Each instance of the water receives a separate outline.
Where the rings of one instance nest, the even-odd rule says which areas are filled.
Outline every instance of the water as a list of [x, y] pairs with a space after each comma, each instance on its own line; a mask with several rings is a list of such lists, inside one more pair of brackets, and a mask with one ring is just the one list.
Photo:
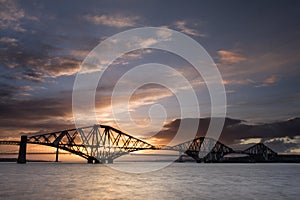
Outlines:
[[[80, 163], [76, 164], [66, 163], [28, 163], [24, 165], [20, 165], [13, 163], [0, 163], [0, 173], [1, 177], [0, 184], [0, 199], [223, 199], [238, 199], [236, 200], [245, 199], [299, 199], [300, 193], [300, 164], [208, 164], [186, 163], [175, 163], [161, 170], [154, 172], [135, 174], [120, 172], [103, 165], [91, 165]], [[117, 163], [113, 165], [125, 165], [135, 167], [135, 163]], [[146, 167], [157, 164], [155, 163], [141, 163]]]

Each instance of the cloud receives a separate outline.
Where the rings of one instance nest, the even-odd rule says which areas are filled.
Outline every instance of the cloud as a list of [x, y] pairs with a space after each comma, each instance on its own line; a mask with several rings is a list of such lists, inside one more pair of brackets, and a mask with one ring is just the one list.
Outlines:
[[40, 71], [33, 68], [34, 69], [27, 69], [19, 71], [10, 72], [10, 74], [2, 76], [3, 77], [9, 80], [14, 80], [12, 81], [19, 80], [25, 80], [33, 82], [38, 83], [44, 82], [44, 79], [48, 77], [46, 74]]
[[295, 73], [299, 73], [299, 53], [300, 49], [298, 44], [296, 42], [288, 45], [288, 49], [280, 46], [277, 49], [275, 48], [265, 52], [254, 52], [254, 54], [249, 57], [249, 66], [251, 66], [252, 67], [247, 67], [243, 73], [263, 73], [268, 74], [273, 73], [271, 74], [290, 75]]
[[91, 51], [83, 50], [70, 50], [68, 53], [69, 55], [77, 59], [83, 60], [89, 53]]
[[80, 61], [73, 59], [57, 57], [53, 57], [55, 58], [49, 58], [47, 62], [43, 65], [36, 67], [40, 70], [45, 72], [51, 76], [52, 77], [56, 77], [63, 76], [67, 75], [67, 76], [76, 74], [79, 70]]
[[12, 29], [16, 31], [23, 32], [25, 31], [25, 29], [21, 27], [21, 19], [25, 17], [25, 13], [23, 9], [19, 7], [16, 1], [12, 0], [1, 0], [0, 3], [0, 28], [3, 29], [8, 29], [8, 28]]
[[223, 84], [226, 85], [252, 85], [252, 86], [257, 88], [271, 86], [271, 85], [275, 85], [279, 80], [279, 77], [276, 75], [272, 75], [266, 78], [262, 81], [255, 81], [249, 78], [243, 78], [237, 79], [237, 75], [236, 77], [228, 77], [225, 79], [223, 79]]
[[10, 46], [6, 51], [5, 55], [0, 58], [1, 63], [8, 68], [10, 73], [5, 76], [9, 79], [26, 80], [36, 82], [43, 82], [47, 78], [53, 78], [61, 76], [65, 76], [74, 75], [79, 69], [81, 61], [76, 58], [72, 58], [68, 55], [65, 56], [67, 57], [49, 56], [48, 54], [56, 49], [56, 48], [47, 45], [39, 44], [33, 49], [28, 49], [28, 47], [18, 46], [17, 48], [14, 46]]
[[244, 56], [238, 53], [233, 51], [224, 50], [220, 50], [218, 51], [219, 57], [219, 61], [220, 59], [221, 63], [226, 64], [238, 64], [247, 60], [248, 59]]
[[260, 138], [251, 138], [247, 139], [242, 139], [240, 140], [240, 144], [253, 144], [260, 143], [262, 139]]
[[3, 102], [9, 101], [13, 99], [15, 99], [16, 96], [28, 96], [31, 94], [28, 92], [38, 89], [43, 89], [43, 87], [35, 86], [24, 85], [20, 86], [11, 85], [4, 83], [0, 83], [0, 103]]
[[[244, 121], [235, 119], [226, 118], [225, 121], [224, 127], [219, 140], [225, 144], [240, 149], [250, 146], [255, 143], [259, 142], [263, 142], [274, 148], [275, 151], [282, 152], [289, 152], [295, 147], [299, 148], [300, 128], [300, 118], [295, 118], [285, 121], [271, 123], [265, 124], [248, 124]], [[196, 120], [200, 120], [197, 136], [205, 136], [210, 120], [209, 118], [203, 118], [201, 119], [177, 119], [170, 122], [165, 125], [162, 131], [161, 131], [152, 137], [157, 138], [167, 143], [169, 141], [174, 137], [182, 120], [192, 123]], [[277, 145], [274, 144], [277, 142]]]
[[[97, 112], [106, 115], [106, 117], [112, 118], [111, 113], [112, 106], [114, 107], [115, 113], [121, 113], [128, 112], [127, 108], [127, 104], [130, 112], [136, 111], [138, 108], [143, 107], [157, 103], [159, 100], [173, 96], [173, 93], [165, 88], [160, 86], [156, 86], [148, 84], [141, 89], [136, 90], [130, 97], [129, 102], [125, 101], [129, 98], [123, 94], [117, 94], [116, 98], [113, 103], [111, 94], [113, 90], [113, 87], [103, 88], [105, 89], [98, 90], [97, 100], [96, 102]], [[126, 91], [126, 85], [124, 89]]]
[[205, 35], [194, 29], [187, 27], [187, 22], [182, 20], [183, 21], [177, 21], [174, 23], [176, 28], [180, 30], [182, 32], [186, 34], [194, 36], [205, 37]]
[[225, 80], [224, 78], [223, 83], [225, 85], [242, 85], [251, 84], [255, 84], [256, 82], [250, 79], [229, 79]]
[[290, 136], [287, 136], [283, 137], [279, 137], [268, 139], [261, 138], [257, 138], [241, 139], [239, 144], [237, 143], [232, 145], [233, 148], [234, 146], [234, 149], [245, 149], [258, 143], [263, 143], [272, 149], [279, 153], [289, 153], [289, 154], [293, 153], [297, 153], [297, 152], [300, 148], [300, 136], [288, 137]]
[[130, 27], [136, 26], [137, 22], [138, 19], [139, 21], [139, 17], [135, 16], [131, 16], [113, 15], [88, 15], [84, 16], [84, 19], [94, 24], [98, 25], [102, 25], [119, 28]]
[[[139, 38], [139, 44], [141, 44], [145, 45], [145, 48], [136, 50], [122, 55], [113, 61], [111, 64], [109, 60], [107, 60], [103, 59], [99, 60], [99, 55], [96, 53], [92, 51], [82, 50], [71, 50], [67, 52], [67, 57], [71, 56], [73, 60], [73, 61], [69, 58], [64, 58], [65, 61], [69, 59], [69, 64], [75, 64], [74, 68], [76, 68], [75, 72], [79, 71], [79, 66], [81, 66], [81, 73], [88, 73], [95, 72], [103, 70], [106, 65], [110, 64], [110, 66], [122, 66], [127, 65], [133, 60], [141, 59], [144, 55], [153, 53], [153, 50], [148, 48], [148, 50], [146, 47], [154, 43], [159, 42], [152, 38], [148, 38], [145, 40], [143, 40]], [[85, 60], [84, 65], [80, 65], [82, 60], [86, 59], [87, 57], [87, 60]], [[93, 60], [97, 60], [97, 62], [93, 62]]]
[[150, 46], [155, 44], [159, 42], [158, 41], [156, 38], [147, 38], [147, 39], [140, 41], [140, 45], [145, 48], [150, 47]]
[[40, 130], [51, 131], [58, 130], [72, 126], [73, 122], [71, 120], [71, 105], [67, 98], [33, 98], [29, 96], [25, 98], [20, 98], [20, 96], [28, 95], [32, 92], [36, 92], [38, 90], [43, 88], [39, 86], [25, 85], [20, 86], [10, 85], [4, 83], [0, 83], [0, 137], [18, 136], [20, 132], [36, 131]]
[[138, 59], [142, 58], [142, 56], [146, 54], [150, 54], [154, 51], [151, 49], [139, 49], [128, 53], [121, 56], [121, 58], [126, 59]]
[[[118, 129], [116, 122], [116, 117], [121, 121], [122, 125], [121, 130], [131, 134], [135, 134], [144, 135], [150, 133], [146, 131], [142, 131], [138, 132], [137, 129], [129, 125], [131, 122], [141, 125], [146, 126], [149, 121], [148, 118], [148, 114], [147, 110], [154, 104], [163, 99], [172, 96], [171, 92], [165, 88], [161, 86], [156, 86], [148, 84], [141, 89], [136, 90], [134, 94], [130, 98], [128, 103], [125, 94], [120, 94], [116, 97], [116, 101], [113, 102], [113, 107], [116, 115], [114, 116], [112, 113], [112, 99], [113, 85], [101, 86], [101, 88], [97, 88], [97, 91], [95, 99], [96, 107], [95, 113], [99, 122], [106, 125], [110, 125]], [[76, 110], [88, 121], [94, 118], [88, 112], [95, 112], [92, 110], [87, 111], [86, 107], [79, 108]], [[127, 112], [132, 116], [132, 121], [128, 118], [124, 117]], [[63, 94], [72, 95], [72, 91], [63, 91]], [[149, 127], [148, 129], [152, 130], [157, 127], [161, 128], [161, 124], [158, 126]], [[153, 118], [160, 117], [162, 116], [156, 116]]]
[[66, 100], [51, 98], [46, 98], [42, 99], [37, 99], [17, 100], [13, 100], [10, 102], [5, 102], [6, 104], [5, 105], [1, 104], [1, 112], [0, 116], [4, 118], [9, 119], [15, 118], [17, 121], [17, 118], [22, 119], [22, 118], [28, 120], [39, 120], [58, 117], [64, 117], [68, 116], [71, 111], [71, 105], [67, 107], [67, 103], [68, 104]]
[[[3, 98], [3, 95], [0, 101], [0, 137], [18, 136], [22, 132], [35, 132], [40, 130], [49, 131], [53, 131], [62, 130], [66, 128], [74, 127], [71, 112], [71, 105], [67, 99], [57, 98], [46, 98], [24, 99], [15, 99], [11, 97], [17, 93], [20, 89], [15, 87], [10, 90], [6, 95], [10, 95], [10, 98]], [[33, 89], [27, 87], [24, 89]]]
[[132, 109], [139, 108], [137, 107], [148, 105], [152, 105], [156, 103], [157, 103], [158, 100], [165, 98], [170, 97], [174, 95], [171, 91], [164, 88], [158, 88], [152, 87], [154, 88], [145, 88], [142, 90], [140, 90], [130, 97], [130, 105]]
[[282, 137], [274, 138], [267, 140], [264, 141], [264, 143], [273, 149], [275, 149], [279, 152], [286, 153], [293, 153], [298, 152], [296, 151], [300, 149], [300, 136], [290, 137], [289, 137], [285, 136], [287, 137]]
[[[27, 80], [35, 82], [43, 82], [45, 78], [50, 76], [43, 70], [41, 66], [49, 65], [51, 57], [49, 54], [53, 51], [58, 49], [53, 46], [41, 43], [39, 40], [31, 40], [30, 44], [25, 44], [29, 41], [23, 39], [18, 46], [13, 46], [11, 45], [6, 48], [5, 53], [0, 57], [0, 61], [3, 67], [6, 67], [7, 72], [10, 72], [5, 74], [6, 78], [12, 80], [12, 79], [17, 80]], [[4, 76], [3, 73], [2, 77]]]
[[274, 75], [271, 76], [262, 81], [255, 81], [251, 79], [248, 78], [244, 79], [233, 79], [235, 78], [229, 79], [223, 79], [223, 84], [226, 85], [250, 85], [250, 84], [254, 86], [255, 87], [259, 88], [260, 87], [264, 87], [276, 84], [277, 83], [279, 79], [278, 76]]
[[[270, 83], [274, 78], [276, 83], [279, 80], [279, 77], [292, 76], [299, 73], [299, 58], [298, 54], [299, 50], [299, 46], [296, 42], [282, 47], [274, 48], [265, 50], [260, 46], [255, 49], [263, 49], [257, 51], [247, 52], [247, 56], [241, 55], [239, 51], [233, 50], [227, 51], [239, 55], [235, 56], [231, 59], [230, 53], [227, 53], [229, 55], [226, 59], [226, 53], [223, 52], [217, 52], [219, 55], [219, 60], [221, 65], [220, 70], [222, 72], [222, 76], [229, 80], [233, 79], [234, 80], [238, 78], [242, 80], [251, 77], [252, 80], [256, 80], [254, 86], [258, 86], [258, 87], [271, 85], [275, 83]], [[246, 52], [247, 47], [242, 49]], [[265, 85], [263, 79], [267, 79], [270, 78], [269, 80], [265, 80]]]
[[274, 75], [264, 80], [264, 84], [272, 84], [276, 83], [277, 79], [278, 80], [276, 76], [275, 77]]
[[15, 44], [18, 40], [14, 38], [7, 37], [4, 37], [0, 38], [0, 43], [8, 43]]
[[163, 28], [157, 31], [156, 31], [155, 35], [149, 37], [149, 36], [144, 35], [140, 37], [138, 36], [132, 36], [128, 41], [121, 41], [123, 40], [117, 41], [116, 39], [116, 42], [120, 42], [121, 45], [122, 43], [130, 48], [151, 48], [152, 45], [162, 42], [168, 42], [173, 39], [172, 36], [172, 32], [168, 29], [163, 29]]
[[267, 78], [260, 84], [255, 86], [256, 87], [264, 87], [268, 86], [273, 85], [278, 82], [279, 78], [275, 75], [273, 75]]
[[1, 100], [0, 102], [4, 101], [3, 100], [7, 98], [11, 98], [16, 92], [19, 89], [15, 86], [10, 85], [3, 83], [1, 83], [0, 86], [0, 100]]

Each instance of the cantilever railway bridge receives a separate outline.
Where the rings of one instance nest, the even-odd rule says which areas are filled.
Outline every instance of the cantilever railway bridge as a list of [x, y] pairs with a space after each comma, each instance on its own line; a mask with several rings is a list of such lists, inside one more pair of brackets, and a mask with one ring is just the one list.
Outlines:
[[221, 160], [225, 155], [233, 153], [240, 153], [247, 154], [255, 159], [267, 161], [272, 158], [277, 156], [277, 153], [261, 143], [255, 145], [243, 151], [236, 151], [220, 142], [210, 138], [198, 137], [192, 140], [170, 147], [157, 147], [114, 128], [106, 125], [94, 125], [80, 128], [30, 136], [21, 136], [21, 141], [0, 140], [0, 145], [19, 145], [18, 163], [26, 163], [26, 144], [35, 144], [48, 146], [56, 148], [56, 162], [58, 159], [59, 149], [64, 150], [87, 159], [87, 163], [112, 163], [114, 159], [131, 152], [142, 150], [172, 150], [180, 152], [180, 154], [185, 154], [193, 158], [198, 162], [216, 162]]

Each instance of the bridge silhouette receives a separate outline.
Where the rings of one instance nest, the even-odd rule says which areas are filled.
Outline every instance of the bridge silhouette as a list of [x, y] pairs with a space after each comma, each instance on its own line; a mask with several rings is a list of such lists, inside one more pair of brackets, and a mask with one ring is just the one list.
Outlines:
[[171, 147], [167, 146], [161, 147], [150, 144], [140, 139], [134, 137], [112, 127], [104, 125], [94, 125], [91, 126], [54, 132], [50, 133], [27, 136], [25, 135], [21, 136], [21, 141], [0, 140], [0, 145], [19, 145], [19, 153], [17, 161], [19, 163], [26, 163], [26, 149], [27, 144], [32, 144], [43, 145], [56, 148], [56, 161], [58, 161], [59, 149], [63, 150], [82, 157], [86, 159], [88, 163], [113, 163], [113, 160], [128, 153], [141, 150], [170, 150], [180, 152], [179, 161], [181, 161], [184, 154], [193, 158], [198, 162], [218, 162], [222, 160], [224, 156], [233, 153], [246, 154], [257, 161], [267, 161], [277, 156], [277, 153], [262, 143], [259, 143], [243, 151], [235, 150], [211, 138], [201, 137], [196, 138]]

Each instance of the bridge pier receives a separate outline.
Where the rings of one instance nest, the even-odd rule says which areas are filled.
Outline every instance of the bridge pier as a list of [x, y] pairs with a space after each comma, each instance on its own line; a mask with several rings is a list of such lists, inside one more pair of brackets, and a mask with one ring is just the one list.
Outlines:
[[182, 157], [184, 156], [180, 155], [177, 161], [180, 162], [184, 162]]
[[96, 159], [95, 158], [95, 163], [106, 164], [113, 164], [113, 159], [111, 158], [102, 158], [101, 161], [99, 161]]
[[27, 141], [27, 137], [26, 135], [24, 136], [25, 135], [21, 136], [21, 140], [19, 148], [19, 152], [18, 156], [17, 163], [21, 164], [25, 164], [26, 162], [26, 153]]
[[87, 162], [89, 164], [93, 164], [94, 158], [92, 157], [88, 157]]
[[97, 159], [93, 157], [88, 157], [87, 162], [89, 164], [100, 164], [103, 162], [101, 162]]
[[113, 159], [112, 158], [108, 158], [107, 161], [108, 164], [113, 164]]
[[56, 157], [55, 162], [58, 162], [58, 159], [59, 149], [57, 145], [56, 153]]
[[179, 151], [179, 155], [178, 162], [183, 162], [183, 152], [181, 151]]

